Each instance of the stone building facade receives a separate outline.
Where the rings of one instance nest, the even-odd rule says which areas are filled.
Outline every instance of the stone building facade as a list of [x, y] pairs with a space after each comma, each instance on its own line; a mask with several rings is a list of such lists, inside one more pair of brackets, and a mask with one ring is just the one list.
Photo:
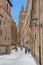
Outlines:
[[[30, 48], [31, 52], [35, 56], [39, 63], [41, 62], [41, 65], [43, 65], [43, 1], [42, 0], [28, 0], [28, 3], [27, 3], [27, 9], [26, 9], [25, 18], [24, 18], [24, 23], [22, 24], [22, 28], [20, 29], [20, 32], [24, 32], [21, 35], [20, 39], [22, 39], [21, 37], [22, 37], [22, 35], [23, 35], [24, 38], [24, 43], [22, 42], [23, 43], [22, 46], [23, 44], [28, 47], [27, 48]], [[37, 23], [34, 23], [34, 22], [37, 22]], [[41, 23], [39, 24], [39, 22]], [[40, 1], [40, 2], [39, 2]], [[22, 19], [22, 18], [21, 18]], [[21, 26], [21, 25], [20, 25]], [[22, 41], [22, 40], [21, 40]]]
[[[30, 14], [31, 14], [31, 7], [32, 7], [32, 4], [31, 3], [33, 2], [31, 0], [30, 1], [28, 1], [28, 5], [27, 5], [27, 8], [25, 13], [25, 17], [24, 14], [22, 16], [20, 16], [20, 22], [21, 24], [19, 24], [19, 27], [22, 27], [19, 29], [20, 32], [19, 32], [19, 36], [20, 36], [20, 42], [23, 46], [27, 47], [29, 49], [31, 41], [29, 36], [31, 31], [30, 31], [30, 17], [32, 16]], [[24, 8], [22, 8], [23, 13], [24, 13], [23, 9], [24, 10]], [[24, 18], [24, 20], [22, 20], [22, 17]], [[20, 14], [22, 14], [22, 12]], [[24, 17], [23, 16], [24, 16]], [[22, 23], [21, 22], [22, 22]]]
[[31, 26], [32, 33], [33, 37], [33, 55], [35, 55], [35, 56], [39, 62], [39, 64], [41, 60], [41, 65], [43, 65], [43, 32], [42, 34], [43, 30], [43, 21], [42, 23], [43, 19], [43, 11], [42, 13], [43, 9], [43, 6], [42, 8], [43, 4], [43, 1], [41, 0], [39, 3], [39, 0], [33, 0], [33, 4], [32, 7], [33, 5], [32, 11], [32, 15], [31, 13], [32, 17], [33, 18], [30, 20], [33, 21], [32, 19], [38, 19], [36, 20], [37, 24], [36, 22], [35, 26], [33, 22], [31, 22]]
[[13, 48], [10, 49], [14, 49], [18, 44], [18, 36], [17, 29], [16, 22], [13, 21], [13, 18], [12, 21], [11, 32], [12, 43], [11, 47]]
[[31, 32], [30, 28], [30, 24], [31, 14], [32, 2], [32, 0], [28, 0], [26, 11], [25, 20], [25, 43], [28, 49], [30, 48], [30, 43], [32, 43], [30, 37]]
[[[0, 0], [0, 48], [2, 53], [4, 53], [6, 51], [6, 48], [8, 48], [11, 45], [11, 15], [10, 15], [10, 11], [12, 6], [9, 0], [5, 0], [5, 1], [4, 0]], [[5, 50], [4, 50], [5, 49]], [[3, 52], [2, 51], [3, 51]]]
[[0, 0], [0, 53], [2, 53], [2, 54], [7, 52], [8, 51], [9, 53], [10, 49], [10, 48], [12, 44], [12, 37], [11, 39], [12, 36], [11, 31], [12, 21], [13, 23], [12, 19], [11, 14], [10, 15], [11, 11], [10, 13], [12, 5], [10, 1], [8, 0]]
[[[30, 42], [30, 48], [31, 52], [37, 59], [40, 64], [43, 65], [43, 21], [42, 23], [43, 19], [43, 1], [41, 0], [32, 0], [31, 3], [30, 2], [30, 0], [29, 1], [28, 5], [27, 9], [31, 9], [30, 12], [31, 12], [30, 15], [30, 40], [31, 44]], [[31, 4], [31, 8], [28, 8], [29, 7], [29, 3]], [[29, 13], [28, 11], [27, 13]], [[40, 2], [39, 3], [39, 1], [40, 1]], [[29, 17], [28, 16], [28, 18], [29, 18]], [[29, 21], [29, 20], [28, 19], [28, 21]], [[35, 22], [36, 22], [36, 23], [35, 24]], [[29, 24], [28, 23], [28, 25], [29, 25]], [[29, 29], [29, 28], [28, 27], [28, 29]], [[29, 34], [28, 35], [29, 37]], [[29, 39], [29, 38], [28, 37], [28, 39]]]
[[20, 13], [19, 20], [19, 27], [18, 25], [19, 33], [19, 44], [20, 44], [24, 46], [24, 37], [25, 39], [24, 31], [24, 24], [25, 20], [24, 22], [25, 17], [25, 13], [24, 8], [22, 5], [22, 9]]

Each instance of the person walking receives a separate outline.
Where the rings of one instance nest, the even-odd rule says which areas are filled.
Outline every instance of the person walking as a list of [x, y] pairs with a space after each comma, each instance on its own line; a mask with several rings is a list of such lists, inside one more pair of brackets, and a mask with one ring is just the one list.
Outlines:
[[25, 47], [25, 53], [26, 55], [28, 50], [27, 47]]
[[6, 46], [6, 54], [8, 54], [8, 48]]
[[28, 53], [30, 53], [30, 47], [28, 50]]
[[15, 48], [15, 52], [19, 51], [18, 50], [16, 46]]

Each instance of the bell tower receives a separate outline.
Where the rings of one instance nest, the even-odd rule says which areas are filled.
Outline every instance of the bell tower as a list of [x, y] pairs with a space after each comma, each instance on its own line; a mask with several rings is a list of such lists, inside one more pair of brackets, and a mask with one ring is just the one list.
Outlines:
[[23, 5], [20, 13], [20, 22], [18, 23], [24, 23], [25, 15], [24, 7]]

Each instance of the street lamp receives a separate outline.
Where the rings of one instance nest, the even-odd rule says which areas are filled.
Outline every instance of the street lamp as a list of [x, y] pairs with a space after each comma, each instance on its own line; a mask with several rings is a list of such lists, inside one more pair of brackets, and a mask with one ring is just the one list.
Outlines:
[[39, 28], [39, 61], [40, 65], [41, 65], [41, 41], [40, 37], [41, 39], [40, 34], [40, 28], [41, 26], [42, 28], [42, 24], [40, 24], [40, 21], [38, 26], [37, 22], [38, 19], [37, 18], [33, 18], [32, 21], [35, 25], [36, 27], [37, 25]]
[[37, 20], [39, 19], [36, 18], [32, 18], [32, 22], [36, 25], [37, 24]]
[[[32, 21], [35, 26], [35, 30], [36, 28], [37, 20], [39, 19], [35, 18], [32, 18]], [[33, 44], [34, 48], [34, 57], [35, 55], [35, 38], [36, 34], [35, 33], [33, 40], [34, 46]], [[32, 37], [33, 37], [33, 36], [32, 35]]]

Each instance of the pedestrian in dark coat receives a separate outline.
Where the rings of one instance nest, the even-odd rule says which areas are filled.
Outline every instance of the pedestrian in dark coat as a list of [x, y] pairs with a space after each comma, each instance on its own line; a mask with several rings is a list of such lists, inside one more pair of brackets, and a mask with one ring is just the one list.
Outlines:
[[16, 46], [15, 49], [16, 53], [18, 50]]
[[27, 50], [28, 51], [26, 46], [25, 49], [25, 54], [27, 54]]

